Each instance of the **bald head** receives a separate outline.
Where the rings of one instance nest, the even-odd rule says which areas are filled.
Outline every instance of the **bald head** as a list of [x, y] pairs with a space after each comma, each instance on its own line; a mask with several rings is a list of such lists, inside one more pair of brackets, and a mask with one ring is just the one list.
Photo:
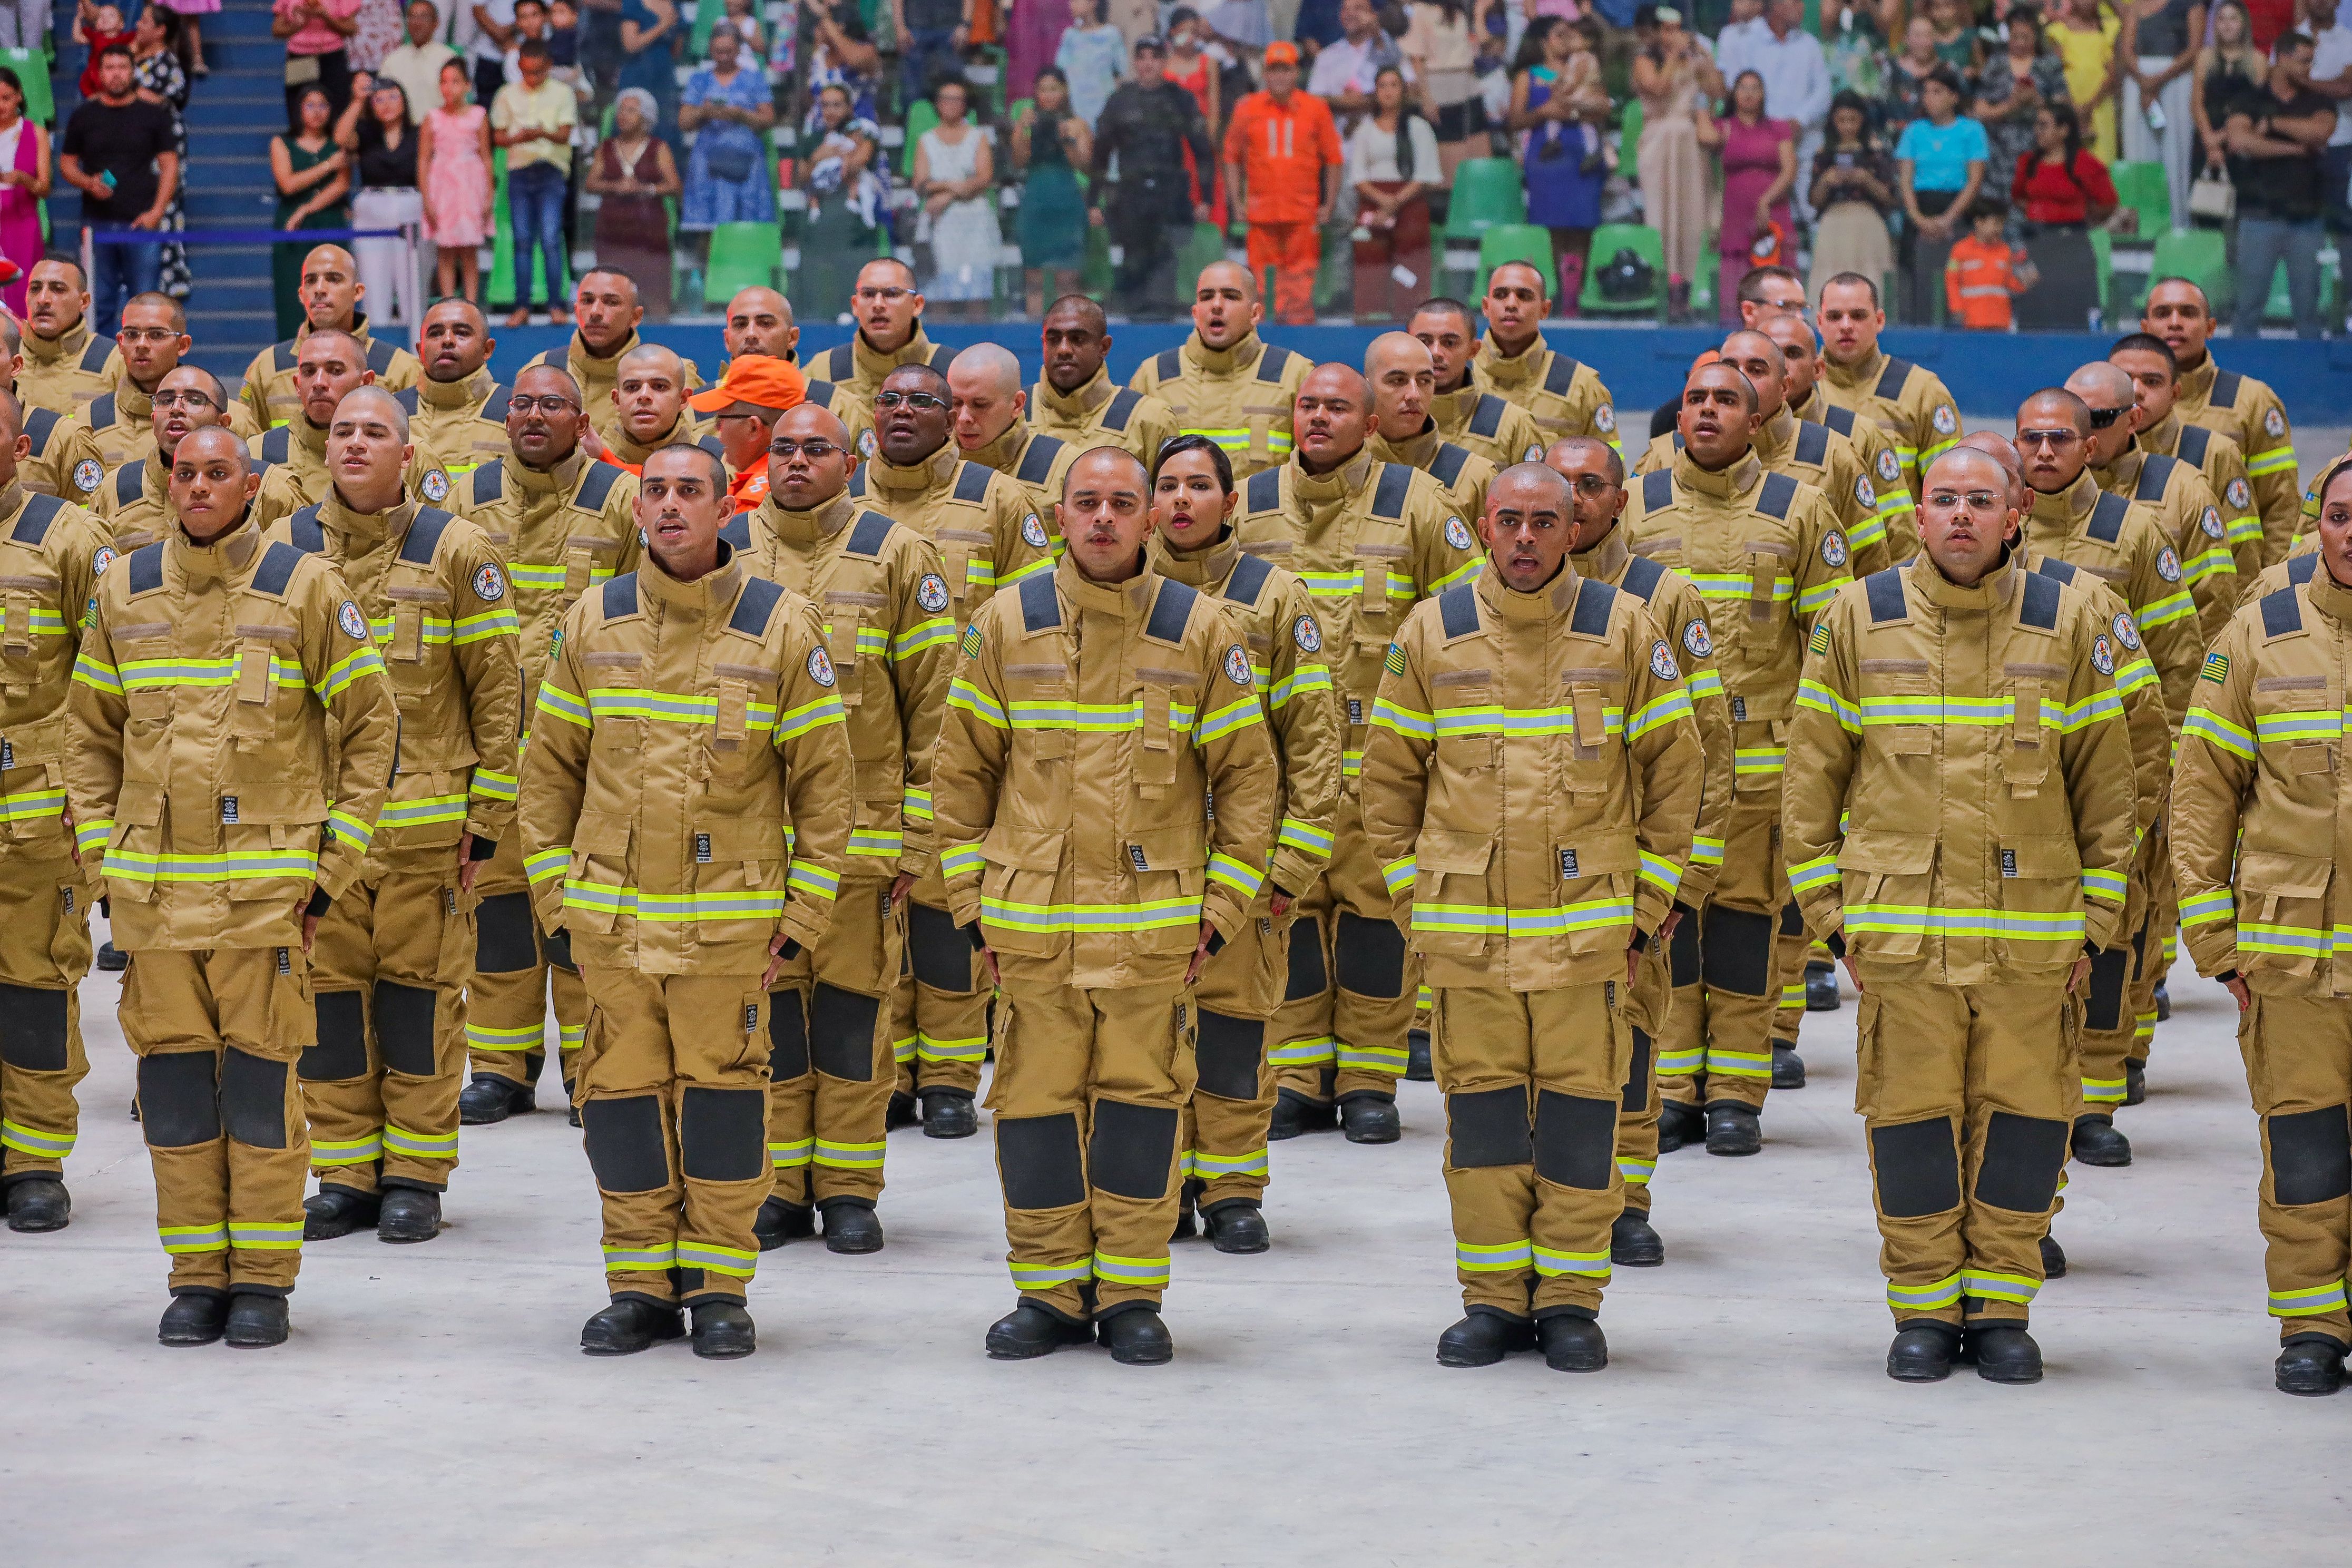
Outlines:
[[2017, 442], [2030, 489], [2044, 494], [2055, 494], [2074, 485], [2089, 460], [2089, 438], [2093, 432], [2091, 413], [2084, 399], [2073, 392], [2053, 386], [2033, 394], [2021, 405], [2017, 416]]
[[1994, 432], [1979, 431], [1963, 437], [1955, 449], [1971, 450], [1989, 456], [2000, 465], [2008, 479], [2010, 504], [2013, 507], [2022, 506], [2025, 483], [2022, 459], [2014, 443]]
[[1055, 392], [1068, 397], [1102, 373], [1112, 341], [1106, 316], [1099, 303], [1082, 294], [1067, 294], [1055, 300], [1046, 312], [1041, 325], [1045, 380]]
[[2066, 379], [2065, 389], [2075, 394], [2091, 408], [2118, 408], [2130, 405], [2133, 389], [2130, 376], [2109, 361], [2102, 360], [2084, 364]]
[[1196, 334], [1206, 348], [1219, 353], [1231, 348], [1253, 333], [1264, 316], [1257, 282], [1249, 269], [1233, 262], [1221, 260], [1202, 268], [1196, 280], [1192, 314]]
[[1544, 453], [1543, 464], [1573, 484], [1578, 475], [1589, 471], [1605, 476], [1611, 484], [1622, 486], [1626, 477], [1622, 456], [1608, 442], [1587, 436], [1570, 436], [1552, 444]]
[[1953, 584], [1973, 587], [2000, 564], [2015, 530], [2017, 514], [2011, 499], [2009, 474], [1996, 456], [1973, 447], [1953, 447], [1931, 462], [1923, 477], [1918, 521], [1922, 548], [1937, 571]]
[[1432, 351], [1416, 337], [1399, 331], [1378, 335], [1367, 348], [1363, 372], [1373, 403], [1373, 426], [1382, 437], [1393, 441], [1408, 440], [1423, 433], [1430, 422], [1429, 408], [1436, 388], [1435, 363]]
[[314, 428], [325, 429], [344, 395], [374, 379], [363, 347], [352, 334], [337, 329], [313, 328], [297, 351], [294, 383], [305, 420]]
[[996, 343], [979, 343], [961, 351], [951, 363], [946, 378], [950, 397], [953, 439], [966, 454], [979, 453], [1010, 431], [1026, 407], [1018, 360], [1008, 351]]
[[1491, 566], [1512, 590], [1524, 594], [1539, 590], [1558, 574], [1565, 559], [1577, 542], [1578, 531], [1569, 480], [1543, 463], [1521, 462], [1505, 468], [1489, 485], [1481, 530], [1486, 542]]
[[688, 393], [684, 363], [675, 352], [658, 343], [642, 343], [620, 356], [611, 396], [628, 440], [644, 448], [665, 444], [679, 428], [684, 411]]
[[323, 244], [311, 248], [304, 258], [300, 271], [299, 296], [309, 326], [314, 331], [325, 328], [355, 328], [361, 301], [364, 295], [354, 257], [340, 245]]
[[1727, 336], [1718, 353], [1721, 361], [1740, 369], [1757, 394], [1757, 410], [1766, 420], [1777, 416], [1785, 402], [1786, 361], [1774, 339], [1759, 330], [1744, 330]]
[[1323, 474], [1352, 459], [1362, 448], [1371, 428], [1371, 396], [1366, 381], [1355, 369], [1344, 363], [1326, 363], [1308, 372], [1294, 400], [1292, 423], [1295, 443], [1301, 461], [1310, 473]]
[[845, 489], [855, 458], [846, 427], [824, 405], [805, 401], [782, 414], [770, 432], [767, 467], [770, 492], [779, 506], [790, 511], [808, 512], [829, 502]]
[[676, 379], [683, 379], [684, 366], [682, 359], [672, 350], [659, 343], [642, 343], [623, 355], [616, 363], [616, 374], [625, 375], [633, 369], [658, 371]]
[[796, 346], [798, 332], [790, 305], [782, 293], [761, 285], [740, 289], [727, 307], [723, 340], [730, 358], [758, 356], [788, 359]]
[[1023, 383], [1018, 358], [999, 344], [986, 342], [961, 350], [950, 363], [948, 378], [951, 392], [967, 387], [985, 388], [1007, 395], [1019, 390]]
[[173, 513], [187, 538], [199, 546], [208, 545], [236, 528], [260, 479], [251, 471], [246, 444], [225, 426], [210, 426], [192, 431], [181, 438], [173, 454], [168, 489]]
[[408, 445], [410, 431], [409, 418], [395, 396], [382, 387], [371, 384], [361, 387], [344, 396], [335, 410], [334, 418], [337, 426], [347, 419], [364, 418], [382, 421], [397, 435], [402, 445]]

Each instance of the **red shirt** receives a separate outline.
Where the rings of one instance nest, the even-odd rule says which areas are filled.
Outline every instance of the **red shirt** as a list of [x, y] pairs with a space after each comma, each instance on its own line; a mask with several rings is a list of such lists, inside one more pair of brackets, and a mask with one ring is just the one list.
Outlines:
[[1253, 223], [1313, 222], [1320, 204], [1323, 168], [1343, 163], [1342, 149], [1329, 109], [1319, 98], [1294, 90], [1287, 105], [1277, 105], [1271, 94], [1261, 90], [1248, 94], [1234, 110], [1223, 147], [1224, 160], [1243, 169], [1247, 195], [1246, 220]]
[[2296, 7], [2293, 0], [2243, 0], [2249, 14], [2251, 38], [2255, 48], [2267, 56], [2277, 37], [2294, 28]]
[[2087, 150], [2078, 152], [2072, 168], [2044, 161], [2037, 152], [2021, 155], [2012, 179], [2011, 202], [2021, 206], [2028, 221], [2038, 225], [2088, 224], [2091, 205], [2111, 208], [2117, 204], [2117, 194], [2105, 165]]

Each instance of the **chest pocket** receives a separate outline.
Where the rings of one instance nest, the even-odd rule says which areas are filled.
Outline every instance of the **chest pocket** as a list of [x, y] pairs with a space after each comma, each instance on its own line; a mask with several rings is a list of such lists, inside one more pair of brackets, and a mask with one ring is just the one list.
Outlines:
[[[1782, 576], [1792, 576], [1793, 552], [1778, 542], [1753, 540], [1742, 543], [1742, 572], [1747, 586], [1743, 619], [1748, 625], [1750, 634], [1741, 639], [1744, 655], [1751, 664], [1767, 664], [1779, 655], [1778, 639], [1766, 634], [1768, 626], [1784, 615]], [[1794, 595], [1793, 581], [1786, 587], [1786, 595]]]
[[1163, 800], [1175, 781], [1179, 749], [1190, 744], [1189, 726], [1179, 728], [1177, 710], [1192, 707], [1196, 691], [1189, 682], [1180, 685], [1171, 676], [1156, 679], [1146, 676], [1138, 694], [1141, 721], [1133, 764], [1138, 796], [1145, 801]]
[[586, 591], [593, 580], [596, 557], [589, 541], [575, 537], [568, 540], [564, 552], [564, 576], [562, 597], [562, 606], [568, 610]]
[[1355, 604], [1358, 643], [1364, 647], [1383, 647], [1391, 638], [1397, 610], [1410, 605], [1404, 596], [1391, 597], [1391, 573], [1403, 567], [1406, 549], [1399, 543], [1366, 541], [1355, 545], [1354, 561], [1359, 574]]
[[990, 534], [971, 529], [939, 528], [934, 538], [940, 550], [959, 624], [968, 620], [972, 604], [986, 595], [974, 592], [992, 584], [995, 564], [992, 559], [992, 546]]
[[2254, 697], [2257, 738], [2262, 766], [2292, 787], [2297, 778], [2332, 773], [2341, 729], [2338, 710], [2330, 700], [2327, 677], [2313, 675], [2263, 677], [2257, 680]]
[[22, 697], [39, 679], [39, 650], [35, 624], [36, 613], [56, 598], [54, 583], [47, 595], [37, 591], [37, 580], [21, 576], [0, 578], [6, 585], [5, 595], [0, 595], [0, 675], [12, 697]]
[[1929, 905], [1937, 841], [1933, 834], [1854, 830], [1848, 833], [1838, 854], [1847, 946], [1855, 957], [1908, 961], [1920, 955], [1925, 932], [1925, 913]]
[[[1073, 691], [1067, 662], [1010, 663], [1004, 668], [1010, 713], [1013, 716], [1018, 742], [1013, 748], [1006, 790], [999, 802], [1000, 817], [1017, 825], [1066, 832], [1073, 819], [1072, 736], [1067, 725], [1073, 721]], [[1026, 654], [1060, 652], [1053, 643], [1020, 649]]]
[[1563, 672], [1570, 719], [1564, 775], [1569, 791], [1580, 795], [1608, 794], [1618, 783], [1622, 769], [1622, 738], [1624, 722], [1623, 685], [1614, 671], [1573, 669]]
[[708, 729], [707, 755], [711, 778], [730, 783], [743, 779], [755, 748], [771, 731], [763, 730], [755, 734], [751, 724], [752, 676], [766, 673], [735, 666], [719, 666], [715, 668], [713, 719]]
[[846, 710], [862, 707], [865, 683], [859, 679], [862, 656], [887, 660], [887, 628], [877, 625], [883, 607], [879, 595], [835, 591], [824, 595], [824, 610], [828, 655], [838, 675], [836, 696]]
[[[1928, 659], [1865, 658], [1858, 664], [1864, 698], [1864, 747], [1880, 763], [1900, 769], [1895, 777], [1925, 784], [1937, 753], [1937, 719], [1942, 713], [1942, 700], [1934, 685]], [[1896, 799], [1916, 798], [1909, 789], [1894, 792]]]
[[2055, 737], [2043, 726], [2045, 691], [2042, 681], [2028, 679], [2016, 682], [2011, 695], [2011, 716], [2002, 762], [2002, 777], [2011, 798], [2028, 798], [2037, 795], [2049, 774]]
[[[1475, 668], [1437, 670], [1430, 680], [1438, 733], [1427, 820], [1441, 821], [1472, 832], [1483, 845], [1501, 821], [1502, 739], [1492, 670]], [[1361, 731], [1351, 728], [1348, 744], [1352, 752], [1363, 744]]]

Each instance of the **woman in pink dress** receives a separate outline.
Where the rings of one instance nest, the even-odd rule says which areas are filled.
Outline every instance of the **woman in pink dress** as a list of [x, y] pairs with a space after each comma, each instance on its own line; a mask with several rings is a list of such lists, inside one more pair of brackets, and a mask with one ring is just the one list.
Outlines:
[[423, 197], [426, 235], [438, 247], [436, 292], [445, 298], [457, 291], [454, 285], [462, 278], [464, 298], [480, 302], [478, 249], [490, 231], [493, 198], [490, 141], [486, 110], [466, 100], [472, 82], [463, 63], [454, 59], [445, 64], [438, 79], [443, 105], [426, 116], [419, 141], [417, 183]]
[[1719, 321], [1735, 326], [1740, 319], [1736, 291], [1746, 273], [1755, 265], [1790, 265], [1795, 252], [1790, 198], [1796, 174], [1793, 123], [1767, 118], [1763, 112], [1765, 88], [1759, 73], [1745, 69], [1731, 86], [1730, 110], [1718, 122], [1723, 184], [1722, 213], [1718, 237], [1720, 261], [1718, 293]]
[[48, 138], [41, 126], [25, 118], [22, 84], [12, 68], [0, 68], [0, 254], [19, 269], [0, 291], [0, 299], [22, 321], [26, 310], [26, 275], [44, 252], [39, 200], [48, 194], [52, 177]]

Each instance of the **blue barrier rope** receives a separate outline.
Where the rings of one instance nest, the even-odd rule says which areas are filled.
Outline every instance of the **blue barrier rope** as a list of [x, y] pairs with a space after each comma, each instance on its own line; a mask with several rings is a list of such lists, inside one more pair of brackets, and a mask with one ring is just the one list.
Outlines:
[[403, 237], [403, 229], [309, 228], [293, 230], [264, 228], [226, 229], [142, 230], [91, 227], [87, 231], [93, 244], [117, 246], [177, 244], [191, 246], [293, 243], [313, 244], [366, 237]]

